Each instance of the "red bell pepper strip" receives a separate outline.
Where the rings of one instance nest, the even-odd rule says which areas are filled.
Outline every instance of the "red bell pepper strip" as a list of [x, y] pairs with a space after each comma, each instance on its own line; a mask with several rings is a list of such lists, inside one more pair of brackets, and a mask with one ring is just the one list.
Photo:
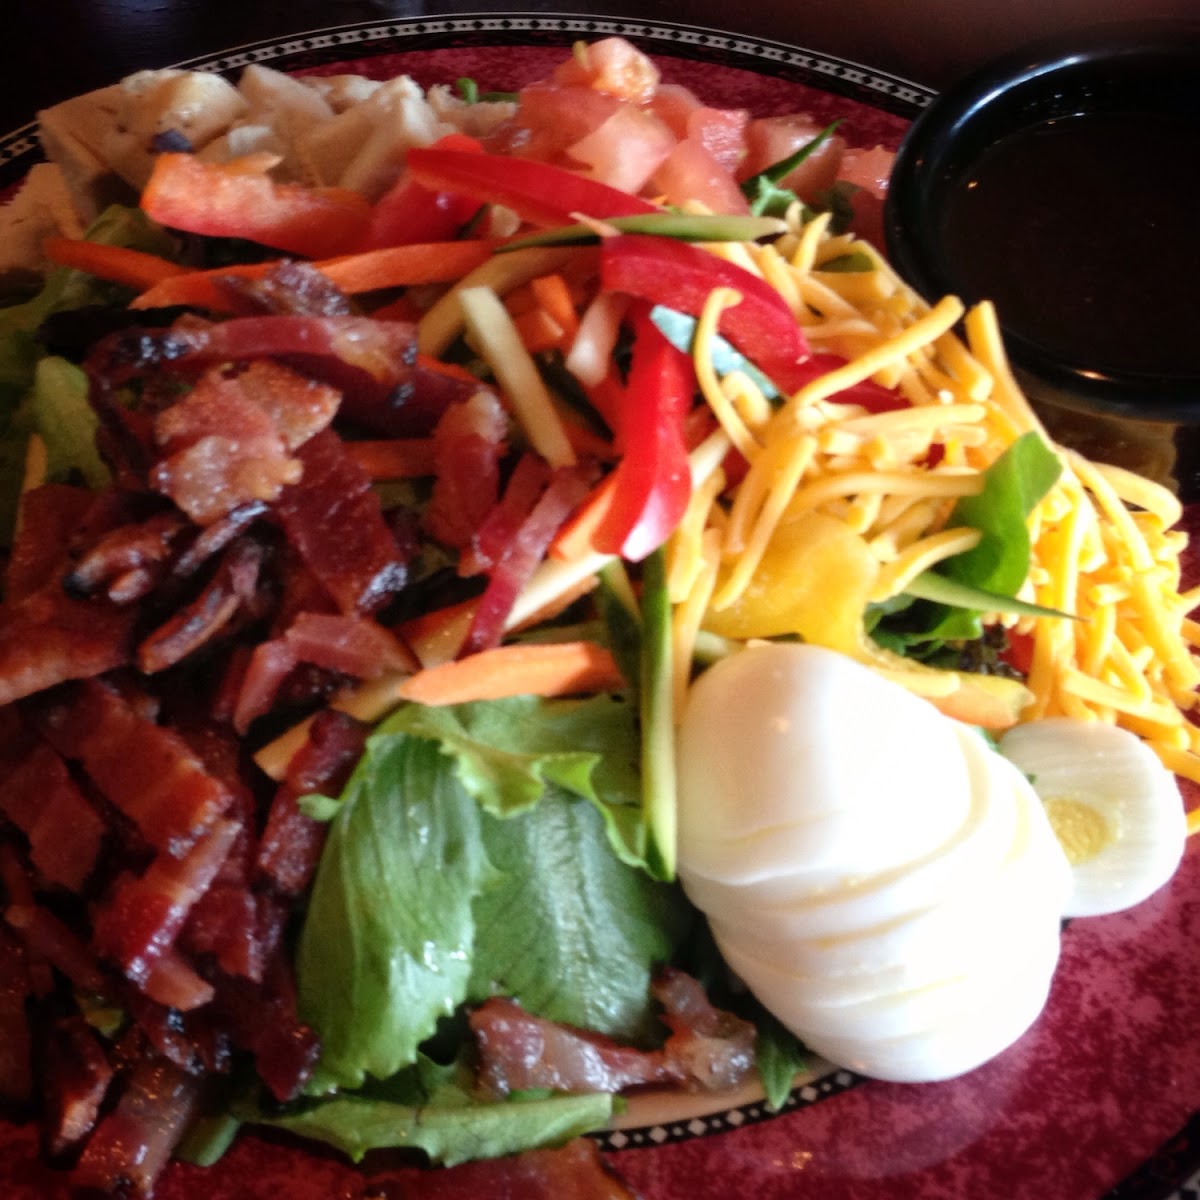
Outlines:
[[811, 354], [802, 329], [780, 294], [755, 275], [696, 246], [673, 239], [645, 235], [625, 234], [601, 240], [601, 286], [603, 290], [622, 292], [699, 317], [712, 291], [718, 287], [733, 288], [743, 299], [722, 313], [719, 330], [784, 393], [794, 392], [812, 377], [804, 364]]
[[[419, 243], [441, 242], [454, 238], [482, 206], [478, 199], [458, 193], [431, 189], [416, 181], [406, 170], [386, 193], [375, 202], [362, 249], [372, 249]], [[454, 150], [475, 154], [482, 153], [483, 147], [478, 140], [460, 132], [441, 137], [431, 148], [440, 150]]]
[[683, 422], [692, 404], [696, 379], [690, 358], [667, 341], [643, 311], [634, 316], [635, 335], [630, 370], [620, 409], [620, 438], [624, 453], [614, 472], [608, 506], [592, 535], [592, 545], [597, 552], [619, 554], [630, 561], [639, 561], [663, 544], [683, 516], [691, 494], [691, 480]]
[[516, 212], [522, 220], [544, 228], [572, 223], [575, 213], [599, 219], [661, 211], [649, 201], [559, 167], [533, 160], [429, 147], [409, 150], [406, 161], [407, 174], [415, 181], [435, 191], [452, 192], [484, 202], [504, 205]]
[[141, 207], [151, 218], [170, 228], [211, 236], [237, 237], [304, 257], [323, 258], [351, 252], [361, 245], [372, 212], [368, 200], [354, 192], [338, 188], [311, 188], [300, 184], [277, 183], [264, 173], [247, 171], [235, 164], [204, 163], [191, 154], [167, 153], [159, 156], [141, 198]]

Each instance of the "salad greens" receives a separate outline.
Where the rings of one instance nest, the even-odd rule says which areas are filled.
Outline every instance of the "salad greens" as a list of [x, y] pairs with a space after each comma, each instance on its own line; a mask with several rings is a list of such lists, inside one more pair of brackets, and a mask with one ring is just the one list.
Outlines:
[[692, 918], [679, 892], [648, 877], [636, 846], [638, 738], [628, 703], [604, 696], [584, 701], [546, 701], [525, 697], [439, 709], [408, 705], [381, 724], [333, 812], [330, 830], [301, 934], [297, 964], [300, 1012], [321, 1036], [323, 1053], [312, 1092], [356, 1088], [418, 1067], [422, 1049], [459, 1004], [503, 992], [542, 1016], [648, 1045], [657, 1034], [648, 988], [654, 966], [671, 958]]

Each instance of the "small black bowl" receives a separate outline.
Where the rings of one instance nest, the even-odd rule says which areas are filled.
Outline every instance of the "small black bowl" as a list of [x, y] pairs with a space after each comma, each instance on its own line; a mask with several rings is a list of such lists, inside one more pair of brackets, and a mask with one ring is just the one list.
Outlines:
[[1186, 500], [1200, 495], [1200, 19], [1125, 23], [1095, 27], [1012, 51], [949, 87], [913, 124], [897, 155], [884, 211], [889, 255], [901, 274], [928, 300], [955, 293], [969, 303], [994, 299], [1008, 354], [1018, 378], [1054, 437], [1098, 459], [1118, 463], [1169, 484]]

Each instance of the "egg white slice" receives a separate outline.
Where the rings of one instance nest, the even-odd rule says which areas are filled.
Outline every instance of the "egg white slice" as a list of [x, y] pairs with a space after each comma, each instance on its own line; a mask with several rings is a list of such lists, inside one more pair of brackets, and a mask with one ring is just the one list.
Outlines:
[[[778, 940], [837, 938], [904, 915], [929, 909], [949, 895], [962, 895], [967, 888], [997, 870], [1011, 851], [1018, 828], [1018, 805], [1011, 778], [1000, 776], [995, 765], [1010, 769], [973, 729], [952, 725], [965, 770], [970, 804], [961, 823], [947, 827], [939, 846], [918, 860], [898, 863], [890, 869], [870, 875], [860, 869], [857, 846], [876, 838], [877, 832], [869, 817], [846, 831], [847, 841], [842, 853], [843, 875], [816, 888], [801, 863], [793, 873], [736, 885], [713, 881], [697, 874], [690, 860], [680, 860], [680, 875], [690, 899], [701, 910], [718, 917], [730, 930], [737, 928], [752, 937], [767, 929]], [[909, 819], [918, 822], [928, 819], [919, 806], [909, 811]]]
[[1072, 891], [1064, 907], [1064, 915], [1078, 917], [1106, 914], [1134, 906], [1153, 894], [1172, 877], [1181, 859], [1186, 839], [1186, 816], [1177, 781], [1154, 754], [1135, 734], [1112, 724], [1053, 718], [1014, 727], [999, 740], [1001, 752], [1030, 778], [1072, 866]]
[[[814, 887], [840, 882], [848, 871], [867, 875], [930, 854], [966, 816], [970, 794], [965, 766], [957, 749], [954, 726], [927, 703], [844, 655], [812, 645], [772, 644], [746, 648], [708, 668], [691, 689], [678, 733], [679, 857], [693, 873], [716, 881], [741, 884], [806, 870]], [[870, 840], [855, 837], [866, 821], [874, 832]], [[847, 864], [844, 850], [853, 841], [856, 857]]]

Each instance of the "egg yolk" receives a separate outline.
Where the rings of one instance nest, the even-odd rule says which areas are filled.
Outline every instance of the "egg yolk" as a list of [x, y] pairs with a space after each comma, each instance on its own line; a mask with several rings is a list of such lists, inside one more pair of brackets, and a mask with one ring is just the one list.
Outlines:
[[1095, 857], [1114, 840], [1114, 833], [1104, 815], [1096, 809], [1078, 800], [1059, 797], [1050, 797], [1043, 800], [1045, 810], [1057, 839], [1072, 866], [1086, 862]]

